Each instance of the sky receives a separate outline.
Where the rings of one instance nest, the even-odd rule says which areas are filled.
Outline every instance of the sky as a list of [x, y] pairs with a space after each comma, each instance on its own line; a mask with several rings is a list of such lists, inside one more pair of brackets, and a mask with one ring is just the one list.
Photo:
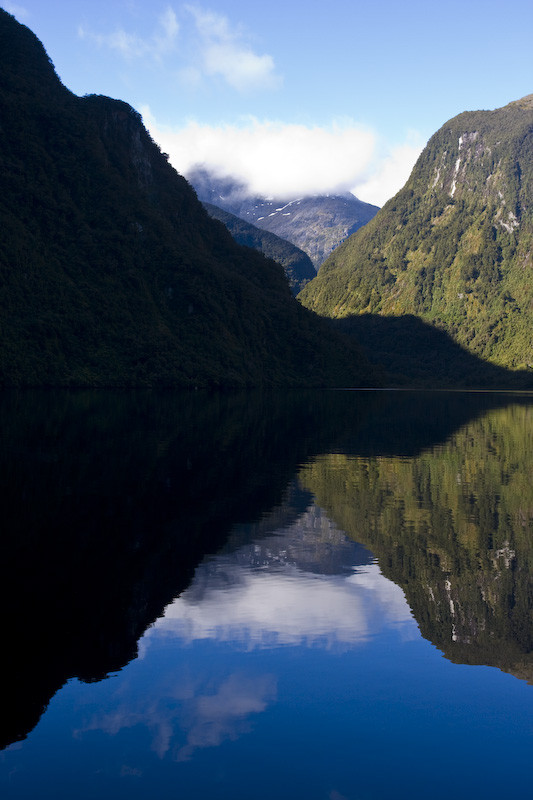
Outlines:
[[289, 200], [303, 195], [353, 191], [360, 199], [381, 206], [402, 187], [428, 138], [450, 118], [466, 110], [494, 109], [533, 92], [532, 0], [460, 0], [438, 3], [419, 0], [333, 0], [316, 4], [300, 1], [203, 0], [199, 3], [157, 0], [0, 0], [0, 5], [39, 37], [65, 86], [77, 95], [97, 93], [126, 101], [142, 114], [145, 125], [179, 172], [185, 175], [196, 164], [203, 164], [217, 175], [232, 175], [245, 183], [253, 193]]

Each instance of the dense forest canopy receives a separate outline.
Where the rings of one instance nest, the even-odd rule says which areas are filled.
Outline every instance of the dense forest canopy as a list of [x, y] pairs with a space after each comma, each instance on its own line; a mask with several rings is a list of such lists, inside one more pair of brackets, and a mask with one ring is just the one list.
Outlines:
[[32, 32], [0, 9], [0, 222], [3, 232], [0, 247], [0, 324], [3, 345], [0, 354], [0, 385], [68, 385], [121, 386], [162, 384], [175, 386], [358, 385], [375, 383], [374, 373], [351, 341], [338, 335], [293, 299], [282, 266], [247, 248], [239, 247], [224, 228], [208, 216], [189, 184], [175, 172], [147, 132], [138, 113], [123, 102], [95, 95], [79, 98], [62, 86], [44, 49]]
[[316, 279], [299, 295], [304, 305], [333, 318], [370, 314], [386, 316], [414, 315], [451, 335], [456, 342], [483, 359], [511, 369], [532, 369], [533, 285], [531, 278], [533, 251], [533, 95], [497, 110], [463, 113], [446, 123], [429, 141], [404, 188], [379, 211], [375, 218], [338, 248], [323, 265]]
[[220, 208], [205, 201], [203, 204], [210, 216], [224, 224], [238, 243], [262, 252], [266, 256], [280, 263], [283, 267], [293, 294], [297, 295], [309, 281], [315, 277], [316, 271], [308, 255], [299, 248], [269, 231], [263, 230]]

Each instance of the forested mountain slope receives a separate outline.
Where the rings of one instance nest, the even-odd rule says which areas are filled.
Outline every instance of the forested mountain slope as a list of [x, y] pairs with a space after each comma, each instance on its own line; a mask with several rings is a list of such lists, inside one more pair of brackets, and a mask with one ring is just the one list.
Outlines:
[[179, 386], [318, 385], [359, 385], [373, 382], [372, 372], [353, 344], [332, 333], [329, 326], [293, 300], [282, 267], [249, 249], [238, 246], [220, 224], [210, 219], [187, 181], [176, 173], [145, 130], [139, 115], [125, 103], [100, 96], [76, 97], [61, 84], [44, 49], [32, 32], [0, 9], [0, 331], [0, 385], [121, 386], [161, 384]]
[[271, 232], [263, 230], [216, 206], [206, 202], [202, 203], [211, 217], [223, 223], [236, 241], [240, 244], [262, 252], [266, 257], [274, 260], [283, 266], [291, 290], [294, 295], [298, 294], [308, 282], [314, 278], [316, 274], [314, 267], [308, 255], [295, 245]]
[[415, 315], [452, 335], [455, 341], [485, 360], [510, 368], [528, 368], [533, 365], [533, 99], [533, 94], [496, 111], [466, 112], [447, 122], [429, 141], [404, 188], [378, 212], [375, 218], [338, 248], [323, 265], [316, 279], [305, 287], [299, 297], [306, 306], [331, 317], [344, 317], [355, 314]]

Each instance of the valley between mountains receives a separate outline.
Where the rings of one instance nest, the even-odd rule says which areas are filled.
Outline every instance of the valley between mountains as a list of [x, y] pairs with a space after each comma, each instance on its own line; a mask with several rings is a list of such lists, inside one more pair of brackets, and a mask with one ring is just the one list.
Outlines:
[[404, 188], [380, 210], [348, 194], [293, 198], [256, 197], [232, 176], [212, 175], [201, 164], [183, 179], [148, 135], [139, 113], [123, 102], [94, 94], [79, 98], [62, 85], [42, 44], [29, 29], [0, 9], [0, 131], [1, 307], [0, 383], [4, 386], [349, 387], [404, 386], [435, 388], [533, 388], [533, 94], [494, 111], [465, 112], [446, 123], [429, 141]]

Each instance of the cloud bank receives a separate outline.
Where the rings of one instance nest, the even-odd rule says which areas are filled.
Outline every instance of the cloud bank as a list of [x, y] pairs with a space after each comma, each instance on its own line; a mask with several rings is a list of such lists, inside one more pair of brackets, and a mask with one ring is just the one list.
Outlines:
[[374, 160], [373, 166], [362, 180], [357, 180], [351, 189], [356, 196], [365, 201], [381, 206], [404, 186], [423, 148], [420, 142], [420, 137], [415, 133], [411, 133], [406, 142], [400, 145], [392, 147], [380, 157]]
[[252, 194], [288, 199], [304, 195], [353, 191], [361, 200], [381, 206], [403, 186], [422, 148], [417, 136], [412, 134], [401, 146], [383, 148], [376, 133], [352, 120], [334, 122], [327, 127], [295, 124], [246, 118], [240, 124], [208, 125], [192, 121], [177, 130], [160, 126], [148, 107], [142, 110], [145, 123], [154, 139], [169, 156], [174, 167], [185, 176], [197, 165], [203, 165], [217, 176], [231, 175], [246, 185]]

